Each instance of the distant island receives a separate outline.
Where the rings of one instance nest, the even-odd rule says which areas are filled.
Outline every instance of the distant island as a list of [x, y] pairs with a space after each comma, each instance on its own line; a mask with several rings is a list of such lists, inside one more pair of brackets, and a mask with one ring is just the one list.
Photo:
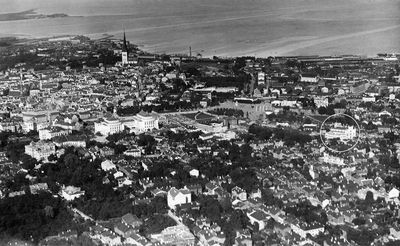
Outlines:
[[0, 14], [0, 21], [10, 21], [19, 20], [34, 19], [49, 18], [53, 18], [68, 17], [68, 15], [63, 13], [58, 13], [46, 15], [44, 14], [38, 14], [35, 9], [30, 9], [30, 10], [19, 12], [14, 13], [10, 13]]

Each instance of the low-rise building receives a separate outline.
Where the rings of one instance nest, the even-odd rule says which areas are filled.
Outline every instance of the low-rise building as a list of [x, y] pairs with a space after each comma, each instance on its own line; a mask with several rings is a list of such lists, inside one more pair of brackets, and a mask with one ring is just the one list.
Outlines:
[[122, 241], [120, 236], [119, 236], [115, 233], [101, 226], [95, 225], [97, 226], [92, 227], [91, 233], [90, 236], [91, 238], [99, 240], [102, 244], [107, 245], [113, 246], [122, 245]]
[[325, 231], [324, 226], [320, 224], [315, 222], [311, 224], [307, 224], [302, 222], [298, 224], [291, 224], [291, 227], [294, 232], [304, 238], [308, 237], [307, 236], [307, 234], [310, 234], [312, 236], [316, 236]]
[[255, 226], [256, 225], [257, 225], [259, 230], [263, 230], [265, 227], [270, 216], [263, 211], [261, 210], [256, 210], [254, 211], [246, 214], [249, 219], [251, 224]]
[[195, 238], [194, 236], [186, 226], [182, 225], [178, 225], [176, 226], [172, 226], [164, 229], [161, 233], [157, 234], [153, 234], [152, 233], [151, 238], [157, 241], [163, 245], [187, 246], [195, 245]]
[[70, 201], [75, 200], [73, 199], [78, 198], [83, 195], [84, 195], [85, 191], [81, 190], [81, 188], [79, 187], [69, 186], [65, 186], [67, 187], [62, 187], [61, 194], [61, 195], [65, 200]]
[[47, 183], [36, 183], [38, 184], [34, 184], [29, 186], [31, 194], [37, 194], [41, 191], [48, 191], [48, 187]]
[[236, 185], [233, 189], [232, 187], [232, 199], [236, 199], [243, 200], [241, 201], [247, 200], [247, 194], [245, 190], [237, 186]]
[[345, 161], [344, 158], [337, 156], [331, 155], [325, 152], [324, 151], [323, 160], [326, 164], [327, 163], [334, 165], [338, 165], [340, 166], [345, 165]]

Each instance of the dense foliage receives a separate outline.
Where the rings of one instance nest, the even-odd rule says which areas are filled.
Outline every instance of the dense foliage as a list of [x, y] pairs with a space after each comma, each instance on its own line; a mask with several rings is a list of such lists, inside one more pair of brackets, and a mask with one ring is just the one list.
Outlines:
[[72, 216], [68, 211], [65, 205], [60, 198], [55, 198], [49, 193], [40, 193], [36, 195], [29, 194], [12, 198], [9, 198], [0, 200], [0, 237], [3, 234], [26, 240], [32, 240], [36, 242], [45, 237], [51, 235], [56, 234], [61, 231], [74, 228], [76, 223], [72, 221]]

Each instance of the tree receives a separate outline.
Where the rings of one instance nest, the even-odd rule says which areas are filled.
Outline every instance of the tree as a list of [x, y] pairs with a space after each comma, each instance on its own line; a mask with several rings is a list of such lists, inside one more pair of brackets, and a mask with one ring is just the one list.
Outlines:
[[31, 170], [34, 169], [34, 168], [38, 163], [36, 159], [31, 157], [31, 156], [24, 154], [21, 157], [22, 167], [27, 170]]
[[246, 158], [251, 157], [252, 151], [253, 151], [252, 147], [248, 144], [243, 144], [240, 148], [240, 152], [242, 156], [242, 157]]
[[334, 106], [333, 105], [329, 105], [326, 109], [326, 114], [329, 115], [334, 115], [335, 113]]
[[271, 138], [273, 132], [272, 131], [272, 130], [266, 127], [259, 126], [255, 124], [254, 124], [250, 126], [248, 132], [255, 135], [258, 136], [256, 137], [262, 140], [267, 140]]
[[217, 221], [221, 218], [222, 208], [218, 201], [218, 200], [209, 196], [201, 196], [200, 198], [199, 196], [200, 209], [200, 213], [211, 220], [212, 221]]
[[150, 146], [154, 144], [155, 144], [155, 140], [153, 136], [145, 134], [141, 134], [140, 136], [139, 134], [138, 145], [141, 146]]
[[68, 168], [74, 169], [78, 166], [80, 162], [78, 157], [75, 153], [71, 152], [69, 152], [64, 156], [63, 161], [64, 165]]
[[175, 226], [176, 222], [170, 217], [165, 215], [157, 214], [155, 214], [148, 218], [142, 226], [140, 230], [146, 235], [148, 235], [152, 234], [159, 233], [164, 229], [171, 226]]
[[197, 68], [193, 67], [189, 67], [186, 71], [187, 74], [188, 72], [189, 76], [200, 76], [201, 74], [199, 70]]
[[47, 217], [53, 218], [54, 216], [54, 210], [52, 206], [47, 205], [44, 209], [44, 211]]
[[374, 196], [372, 192], [370, 191], [369, 190], [366, 194], [365, 200], [366, 204], [371, 205], [374, 201]]
[[306, 118], [304, 121], [304, 124], [311, 124], [312, 122], [310, 118]]
[[243, 170], [242, 168], [238, 167], [231, 172], [230, 175], [232, 179], [232, 183], [242, 188], [248, 192], [252, 191], [257, 187], [258, 181], [257, 177], [254, 171], [249, 169], [245, 169]]
[[65, 205], [60, 198], [53, 197], [53, 195], [49, 193], [40, 193], [36, 195], [29, 194], [17, 197], [2, 199], [0, 202], [0, 231], [15, 238], [20, 238], [26, 240], [33, 240], [35, 244], [40, 240], [50, 235], [55, 235], [60, 232], [72, 228], [75, 223], [71, 215], [67, 210]]
[[318, 109], [318, 113], [321, 115], [326, 115], [327, 113], [327, 109], [324, 107], [319, 107]]

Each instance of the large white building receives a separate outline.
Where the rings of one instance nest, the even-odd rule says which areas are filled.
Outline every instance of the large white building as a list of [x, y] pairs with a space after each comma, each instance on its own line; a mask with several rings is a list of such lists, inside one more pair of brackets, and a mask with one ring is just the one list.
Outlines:
[[110, 135], [121, 132], [124, 128], [124, 127], [119, 119], [113, 117], [111, 118], [106, 118], [99, 122], [95, 122], [95, 133], [99, 133], [103, 135]]
[[154, 130], [155, 129], [159, 129], [159, 118], [158, 114], [154, 113], [147, 113], [143, 111], [141, 111], [136, 115], [134, 116], [121, 118], [122, 124], [127, 127], [131, 129], [131, 131], [141, 132], [145, 132]]
[[179, 189], [179, 190], [173, 187], [173, 188], [170, 189], [167, 195], [167, 203], [169, 207], [169, 208], [174, 209], [177, 205], [188, 204], [186, 203], [191, 203], [191, 194], [190, 190], [186, 189]]
[[142, 111], [134, 116], [124, 117], [115, 118], [115, 117], [105, 119], [99, 122], [95, 122], [95, 133], [99, 132], [100, 134], [105, 135], [110, 135], [121, 132], [127, 127], [133, 132], [139, 133], [151, 131], [155, 129], [159, 129], [159, 117], [157, 113], [147, 113]]
[[51, 121], [57, 117], [59, 113], [57, 112], [34, 111], [29, 111], [27, 112], [22, 112], [23, 123], [22, 127], [25, 132], [28, 132], [32, 130], [37, 130], [45, 128], [49, 125]]
[[339, 123], [336, 123], [335, 122], [334, 127], [332, 127], [329, 132], [328, 130], [325, 134], [326, 139], [333, 139], [338, 138], [341, 140], [349, 140], [354, 139], [357, 135], [357, 129], [353, 126], [344, 126]]
[[31, 156], [39, 161], [40, 160], [46, 160], [51, 154], [55, 154], [55, 146], [53, 143], [49, 142], [37, 141], [39, 142], [32, 142], [28, 145], [25, 146], [25, 152], [26, 154]]
[[46, 127], [48, 128], [41, 129], [40, 128], [38, 132], [39, 134], [39, 139], [42, 140], [49, 140], [55, 137], [67, 135], [71, 133], [71, 130], [63, 129], [59, 127]]

